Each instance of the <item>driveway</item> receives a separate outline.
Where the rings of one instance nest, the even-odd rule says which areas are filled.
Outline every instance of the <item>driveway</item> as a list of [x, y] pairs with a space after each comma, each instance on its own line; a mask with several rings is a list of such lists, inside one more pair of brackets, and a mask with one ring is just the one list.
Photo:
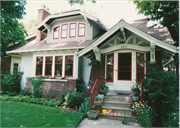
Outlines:
[[79, 124], [77, 128], [103, 128], [101, 127], [106, 128], [131, 128], [135, 127], [138, 128], [142, 128], [142, 127], [139, 123], [133, 122], [127, 122], [131, 125], [126, 125], [122, 124], [122, 121], [109, 119], [101, 118], [96, 119], [98, 120], [88, 120], [88, 118], [84, 118], [86, 119], [83, 119], [81, 123]]

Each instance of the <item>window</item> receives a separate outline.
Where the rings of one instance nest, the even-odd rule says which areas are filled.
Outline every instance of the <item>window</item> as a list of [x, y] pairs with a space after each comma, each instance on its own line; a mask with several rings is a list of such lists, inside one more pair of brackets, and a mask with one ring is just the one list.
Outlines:
[[65, 77], [73, 77], [73, 56], [71, 55], [69, 56], [65, 56]]
[[131, 80], [131, 53], [119, 53], [118, 56], [118, 80]]
[[76, 23], [70, 23], [69, 32], [69, 38], [77, 37], [76, 36]]
[[63, 57], [61, 56], [55, 56], [55, 77], [62, 77], [62, 67]]
[[46, 61], [45, 66], [45, 76], [52, 76], [52, 56], [50, 57], [46, 57], [45, 60]]
[[13, 73], [17, 73], [18, 71], [18, 63], [14, 63], [13, 68]]
[[43, 57], [36, 57], [36, 76], [42, 76], [43, 66]]
[[107, 59], [106, 70], [106, 81], [109, 82], [113, 82], [113, 75], [114, 71], [113, 73], [114, 67], [114, 53], [107, 55]]
[[59, 25], [57, 28], [56, 26], [53, 30], [53, 39], [59, 39]]
[[85, 36], [85, 24], [83, 23], [79, 23], [78, 26], [78, 37], [82, 37]]
[[137, 60], [136, 65], [136, 82], [139, 83], [140, 82], [140, 78], [144, 75], [144, 53], [138, 53], [137, 51], [136, 56], [136, 62]]
[[61, 26], [61, 38], [67, 38], [68, 26], [68, 24], [65, 24]]

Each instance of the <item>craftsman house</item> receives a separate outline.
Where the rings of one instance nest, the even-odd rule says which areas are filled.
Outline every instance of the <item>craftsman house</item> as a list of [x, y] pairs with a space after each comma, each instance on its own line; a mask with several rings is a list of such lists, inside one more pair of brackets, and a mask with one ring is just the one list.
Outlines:
[[[95, 82], [96, 78], [105, 79], [106, 83], [110, 90], [115, 90], [129, 92], [133, 83], [140, 82], [136, 80], [146, 73], [146, 65], [143, 61], [150, 61], [151, 64], [155, 63], [162, 66], [161, 62], [163, 57], [169, 59], [177, 53], [178, 53], [178, 47], [173, 46], [174, 42], [167, 28], [166, 27], [160, 28], [147, 28], [147, 19], [137, 20], [130, 24], [122, 20], [120, 21], [108, 30], [102, 22], [97, 18], [79, 10], [75, 10], [51, 15], [45, 7], [38, 10], [38, 22], [36, 39], [21, 47], [7, 52], [9, 55], [18, 54], [21, 56], [20, 71], [23, 72], [21, 87], [27, 89], [31, 89], [31, 85], [27, 77], [38, 77], [42, 76], [47, 77], [53, 77], [57, 79], [45, 79], [46, 83], [44, 93], [52, 93], [56, 95], [63, 91], [76, 91], [76, 84], [80, 79], [86, 87], [90, 91]], [[102, 62], [98, 68], [96, 65], [88, 66], [88, 64], [93, 60], [98, 60]]]

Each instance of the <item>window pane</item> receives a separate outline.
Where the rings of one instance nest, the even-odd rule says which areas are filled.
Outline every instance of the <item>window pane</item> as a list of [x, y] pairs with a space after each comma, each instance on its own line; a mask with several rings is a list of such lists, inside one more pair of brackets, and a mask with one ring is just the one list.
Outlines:
[[17, 73], [18, 71], [18, 63], [14, 63], [13, 68], [13, 73]]
[[63, 25], [62, 28], [63, 29], [67, 29], [67, 25]]
[[66, 63], [73, 63], [73, 56], [66, 56]]
[[70, 32], [70, 37], [75, 36], [75, 29], [71, 29]]
[[42, 75], [42, 64], [38, 65], [37, 64], [36, 71], [36, 75]]
[[56, 60], [55, 63], [62, 63], [62, 57], [56, 57], [55, 60]]
[[55, 31], [54, 34], [54, 38], [58, 38], [59, 32], [60, 31]]
[[76, 26], [76, 24], [70, 24], [70, 28], [75, 28]]
[[65, 75], [68, 76], [72, 76], [72, 71], [73, 67], [72, 69], [73, 65], [74, 64], [66, 64]]
[[43, 62], [43, 57], [37, 57], [37, 64], [39, 64]]
[[62, 37], [67, 37], [67, 30], [62, 30], [61, 38]]
[[52, 64], [46, 64], [45, 75], [47, 76], [51, 76], [51, 72]]
[[141, 78], [144, 73], [143, 70], [143, 68], [138, 68], [137, 71], [137, 79]]
[[83, 24], [79, 24], [79, 27], [85, 27], [85, 25]]
[[46, 57], [46, 63], [52, 63], [52, 57]]
[[111, 54], [107, 56], [107, 81], [112, 81], [113, 79], [113, 61], [114, 57], [113, 59], [113, 54]]
[[55, 67], [55, 76], [62, 76], [62, 64], [56, 64]]
[[119, 72], [118, 76], [120, 77], [117, 79], [126, 80], [131, 80], [131, 72]]
[[84, 28], [79, 28], [79, 36], [84, 35]]

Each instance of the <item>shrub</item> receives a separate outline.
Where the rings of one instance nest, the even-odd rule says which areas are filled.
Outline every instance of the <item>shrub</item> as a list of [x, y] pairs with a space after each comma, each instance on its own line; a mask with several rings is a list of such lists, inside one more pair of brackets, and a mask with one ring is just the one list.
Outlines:
[[158, 71], [157, 68], [151, 67], [149, 67], [149, 73], [146, 74], [146, 79], [143, 80], [143, 88], [148, 91], [147, 95], [145, 95], [145, 99], [147, 100], [149, 104], [152, 108], [153, 115], [154, 117], [153, 126], [158, 127], [168, 127], [167, 123], [163, 123], [169, 121], [169, 114], [175, 113], [178, 111], [179, 105], [178, 99], [179, 95], [179, 83], [178, 78], [174, 73], [170, 72], [168, 72]]
[[31, 90], [25, 90], [27, 91], [21, 90], [21, 92], [19, 94], [24, 96], [29, 95], [33, 94], [29, 91]]
[[28, 79], [31, 81], [31, 82], [33, 86], [33, 95], [32, 93], [33, 97], [39, 97], [40, 98], [41, 97], [43, 92], [39, 90], [43, 89], [46, 84], [45, 82], [43, 86], [44, 87], [40, 87], [42, 82], [44, 78], [45, 77], [32, 77]]
[[77, 87], [77, 92], [83, 92], [85, 97], [87, 95], [87, 91], [85, 85], [81, 84], [78, 84]]
[[47, 94], [46, 97], [47, 98], [51, 99], [56, 98], [54, 94]]
[[62, 93], [64, 94], [61, 94], [60, 98], [58, 98], [58, 99], [60, 103], [60, 105], [65, 102], [65, 98], [66, 94]]
[[87, 113], [90, 109], [90, 100], [87, 98], [85, 98], [83, 103], [81, 103], [81, 105], [79, 107], [79, 112], [84, 113], [85, 113], [85, 117], [87, 114]]
[[154, 118], [152, 114], [152, 110], [150, 106], [148, 106], [146, 102], [144, 103], [139, 102], [135, 102], [134, 110], [136, 111], [138, 116], [138, 120], [141, 124], [143, 127], [152, 127], [153, 118]]
[[8, 73], [4, 74], [1, 74], [1, 90], [3, 93], [10, 92], [14, 92], [18, 93], [20, 92], [20, 88], [21, 74], [20, 72], [16, 72], [12, 74]]
[[69, 91], [65, 97], [65, 102], [62, 104], [65, 105], [67, 107], [71, 107], [80, 106], [81, 104], [84, 100], [84, 94], [81, 92], [82, 93], [78, 92], [74, 93], [76, 92], [69, 93]]

